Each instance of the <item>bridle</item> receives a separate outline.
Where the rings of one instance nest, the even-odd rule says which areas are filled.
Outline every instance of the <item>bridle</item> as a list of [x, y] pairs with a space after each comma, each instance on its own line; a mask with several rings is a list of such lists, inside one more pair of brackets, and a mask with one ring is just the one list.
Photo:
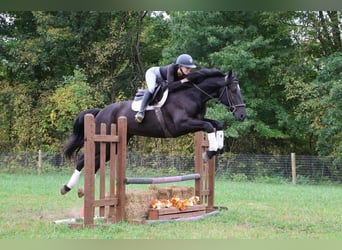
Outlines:
[[[221, 92], [218, 99], [219, 103], [225, 106], [230, 112], [235, 113], [236, 109], [239, 107], [243, 107], [247, 106], [243, 103], [234, 105], [232, 101], [232, 95], [228, 90], [228, 86], [225, 86]], [[222, 103], [221, 99], [225, 92], [228, 102], [228, 106], [223, 103]]]
[[[221, 104], [226, 107], [226, 109], [233, 113], [235, 112], [238, 107], [244, 107], [247, 106], [243, 103], [234, 105], [232, 101], [232, 95], [228, 90], [228, 84], [225, 86], [219, 95], [218, 99], [214, 97], [202, 89], [197, 85], [194, 83], [191, 84], [201, 92], [211, 99], [215, 101], [216, 103]], [[228, 101], [228, 106], [221, 101], [221, 99], [224, 95], [225, 94]], [[225, 76], [225, 81], [226, 81], [228, 76]]]

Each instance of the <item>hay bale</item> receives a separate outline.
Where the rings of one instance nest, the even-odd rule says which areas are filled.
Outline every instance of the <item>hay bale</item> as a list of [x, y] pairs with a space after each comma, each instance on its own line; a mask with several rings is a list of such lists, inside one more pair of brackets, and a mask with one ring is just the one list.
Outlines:
[[194, 195], [194, 187], [182, 187], [178, 186], [164, 187], [159, 187], [156, 185], [150, 185], [149, 189], [145, 190], [126, 190], [125, 220], [129, 222], [138, 223], [143, 223], [147, 219], [150, 202], [155, 199], [161, 200], [162, 199], [169, 199], [169, 200], [173, 197], [177, 197], [181, 199], [188, 199]]
[[177, 186], [163, 187], [159, 187], [156, 185], [151, 185], [150, 188], [150, 190], [152, 190], [156, 192], [157, 194], [157, 199], [170, 199], [173, 197], [177, 197], [181, 199], [188, 199], [193, 196], [194, 196], [194, 187], [187, 187]]
[[125, 216], [125, 220], [129, 222], [138, 223], [143, 223], [146, 219], [148, 215], [148, 209], [151, 201], [157, 197], [157, 194], [155, 190], [126, 190], [126, 195]]
[[151, 185], [150, 184], [149, 189], [152, 190], [157, 193], [157, 195], [156, 199], [160, 199], [158, 200], [165, 199], [171, 199], [172, 197], [172, 188], [170, 187], [159, 187], [156, 185]]
[[188, 199], [193, 196], [194, 196], [194, 187], [185, 187], [175, 186], [171, 188], [172, 192], [172, 197], [177, 197], [181, 199]]

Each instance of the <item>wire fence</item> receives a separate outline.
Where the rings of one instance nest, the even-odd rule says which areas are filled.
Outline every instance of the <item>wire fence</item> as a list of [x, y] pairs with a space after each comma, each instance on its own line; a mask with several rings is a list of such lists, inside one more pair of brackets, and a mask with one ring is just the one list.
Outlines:
[[[235, 181], [254, 181], [263, 178], [269, 178], [287, 180], [291, 180], [292, 176], [292, 164], [290, 155], [264, 155], [242, 154], [224, 154], [216, 156], [216, 176], [231, 179]], [[24, 171], [33, 172], [61, 171], [73, 169], [75, 165], [75, 161], [67, 160], [61, 153], [33, 152], [21, 152], [17, 153], [0, 153], [0, 172], [15, 173], [19, 173]], [[164, 154], [143, 155], [129, 152], [127, 155], [127, 171], [132, 175], [138, 176], [173, 175], [193, 173], [194, 169], [194, 158], [182, 156], [171, 156]], [[326, 182], [335, 182], [342, 183], [342, 164], [335, 163], [333, 158], [329, 157], [308, 156], [296, 155], [295, 161], [297, 182], [301, 183]]]

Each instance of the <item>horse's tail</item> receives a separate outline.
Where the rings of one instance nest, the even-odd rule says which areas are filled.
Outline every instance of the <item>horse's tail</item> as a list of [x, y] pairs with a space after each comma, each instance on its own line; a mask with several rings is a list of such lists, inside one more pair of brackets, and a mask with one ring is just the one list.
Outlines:
[[69, 140], [64, 147], [64, 153], [67, 158], [71, 158], [74, 152], [76, 152], [76, 153], [83, 147], [84, 143], [84, 116], [87, 114], [93, 114], [95, 118], [96, 116], [100, 111], [101, 109], [95, 108], [97, 109], [89, 109], [82, 112], [78, 114], [75, 120], [73, 127], [73, 133], [70, 138]]

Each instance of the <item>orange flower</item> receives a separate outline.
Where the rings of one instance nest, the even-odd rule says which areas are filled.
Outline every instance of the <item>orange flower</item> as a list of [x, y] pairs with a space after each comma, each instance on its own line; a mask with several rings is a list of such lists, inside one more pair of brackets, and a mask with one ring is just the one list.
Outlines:
[[172, 206], [176, 206], [177, 202], [181, 199], [177, 197], [172, 197], [171, 202]]
[[159, 200], [155, 199], [156, 200], [152, 200], [150, 203], [150, 207], [153, 208], [160, 209], [162, 206], [161, 202]]
[[186, 209], [185, 200], [178, 200], [176, 204], [176, 208], [177, 208], [182, 211]]
[[199, 200], [199, 196], [193, 196], [190, 198], [189, 199], [194, 205], [199, 203], [200, 199]]
[[162, 205], [161, 204], [162, 208], [168, 208], [172, 206], [172, 204], [169, 200], [165, 199], [163, 199], [160, 201]]

